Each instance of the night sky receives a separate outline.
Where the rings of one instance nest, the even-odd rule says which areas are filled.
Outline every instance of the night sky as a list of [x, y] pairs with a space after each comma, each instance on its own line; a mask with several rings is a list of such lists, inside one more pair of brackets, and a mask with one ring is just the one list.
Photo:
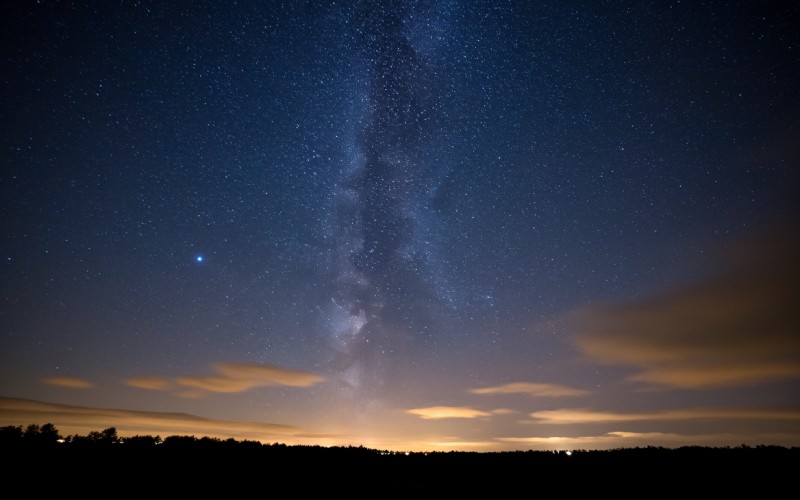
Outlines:
[[2, 2], [0, 67], [0, 426], [51, 422], [66, 435], [115, 426], [120, 434], [188, 434], [320, 445], [353, 444], [385, 449], [472, 450], [607, 448], [645, 446], [772, 444], [800, 447], [800, 196], [800, 9], [795, 2], [618, 1], [490, 2], [469, 1], [93, 2], [88, 5], [45, 0]]

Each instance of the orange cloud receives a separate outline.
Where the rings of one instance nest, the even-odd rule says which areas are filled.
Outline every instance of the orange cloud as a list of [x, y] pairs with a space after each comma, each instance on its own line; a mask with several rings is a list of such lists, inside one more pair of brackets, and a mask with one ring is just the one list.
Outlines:
[[440, 448], [451, 450], [478, 449], [498, 446], [498, 443], [494, 441], [468, 441], [455, 440], [451, 441], [441, 441], [429, 442], [423, 443], [435, 449]]
[[85, 435], [92, 431], [100, 430], [114, 426], [122, 437], [140, 434], [160, 435], [164, 437], [171, 435], [188, 435], [255, 440], [266, 442], [273, 442], [277, 441], [302, 444], [314, 444], [333, 436], [311, 433], [306, 430], [285, 425], [257, 422], [226, 421], [209, 419], [182, 413], [166, 413], [83, 407], [46, 403], [30, 400], [7, 398], [0, 398], [0, 421], [15, 425], [31, 423], [53, 423], [62, 434], [78, 434]]
[[516, 413], [516, 410], [505, 408], [501, 408], [497, 409], [491, 410], [491, 413], [497, 415], [506, 415]]
[[678, 434], [657, 432], [643, 433], [625, 432], [617, 431], [595, 436], [566, 437], [562, 436], [536, 437], [507, 437], [495, 438], [502, 442], [519, 443], [537, 445], [567, 445], [576, 446], [585, 445], [608, 444], [621, 445], [621, 440], [665, 440], [678, 441], [687, 437]]
[[[230, 378], [221, 376], [183, 376], [176, 379], [177, 383], [186, 386], [201, 389], [208, 392], [229, 393], [245, 392], [260, 385], [256, 380]], [[269, 384], [260, 384], [263, 385], [271, 385]]]
[[87, 380], [79, 378], [67, 376], [58, 376], [54, 377], [50, 377], [43, 380], [42, 382], [46, 384], [51, 385], [68, 388], [79, 389], [84, 389], [94, 387], [93, 383]]
[[491, 413], [482, 411], [467, 407], [434, 406], [436, 407], [431, 407], [405, 410], [407, 413], [419, 416], [424, 419], [470, 419], [491, 416]]
[[267, 365], [255, 364], [220, 363], [214, 366], [219, 375], [182, 376], [175, 380], [178, 384], [200, 390], [219, 393], [233, 393], [244, 392], [257, 387], [272, 386], [278, 385], [296, 387], [309, 387], [324, 381], [326, 378], [312, 373]]
[[483, 395], [492, 394], [526, 394], [532, 396], [550, 397], [573, 396], [587, 395], [587, 391], [556, 384], [524, 382], [517, 382], [499, 386], [470, 389], [470, 393]]
[[561, 436], [505, 437], [495, 438], [498, 442], [507, 443], [524, 444], [532, 448], [549, 450], [580, 449], [603, 449], [649, 445], [674, 447], [690, 445], [719, 446], [734, 446], [746, 443], [752, 446], [772, 442], [778, 442], [799, 443], [797, 436], [778, 433], [764, 433], [743, 435], [732, 433], [704, 434], [686, 434], [655, 432], [637, 432], [615, 431], [598, 435], [580, 436]]
[[225, 376], [232, 379], [244, 379], [255, 380], [268, 385], [280, 385], [296, 387], [310, 387], [325, 380], [324, 377], [307, 372], [294, 370], [261, 364], [249, 364], [222, 363], [215, 365], [216, 369]]
[[170, 381], [162, 377], [152, 376], [140, 376], [128, 379], [125, 383], [129, 386], [149, 390], [164, 390], [170, 388]]
[[[725, 443], [738, 445], [747, 440], [745, 436], [726, 434], [698, 434], [690, 435], [673, 433], [653, 432], [635, 432], [616, 431], [597, 435], [584, 436], [514, 437], [495, 438], [501, 442], [527, 445], [533, 448], [559, 450], [581, 448], [602, 449], [649, 445], [671, 446], [691, 444], [698, 445], [718, 445]], [[753, 445], [769, 441], [765, 436], [765, 440], [752, 441]]]
[[768, 240], [752, 246], [731, 262], [726, 271], [693, 286], [688, 286], [640, 301], [594, 308], [575, 313], [580, 330], [574, 341], [580, 350], [603, 363], [629, 365], [639, 369], [631, 380], [683, 388], [708, 388], [745, 385], [800, 378], [800, 309], [796, 306], [800, 293], [800, 239], [788, 236], [776, 241]]
[[677, 409], [652, 412], [633, 412], [629, 413], [596, 411], [584, 409], [564, 409], [534, 412], [530, 414], [538, 423], [562, 425], [567, 424], [577, 424], [644, 421], [665, 421], [711, 419], [781, 420], [794, 420], [800, 423], [800, 410], [750, 409], [726, 409], [692, 408], [690, 409]]

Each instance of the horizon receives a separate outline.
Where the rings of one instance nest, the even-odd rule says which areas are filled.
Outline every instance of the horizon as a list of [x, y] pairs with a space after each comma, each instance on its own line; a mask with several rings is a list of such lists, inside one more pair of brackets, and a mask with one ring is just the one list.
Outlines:
[[478, 451], [600, 449], [655, 446], [800, 446], [800, 223], [799, 5], [711, 1], [661, 4], [580, 2], [346, 1], [289, 0], [220, 6], [109, 2], [85, 6], [43, 1], [3, 4], [0, 206], [0, 426], [48, 422], [73, 435], [114, 426], [121, 434], [186, 435], [406, 451]]
[[[686, 448], [725, 449], [758, 448], [772, 448], [797, 449], [799, 446], [787, 446], [764, 443], [755, 444], [741, 443], [734, 445], [705, 445], [686, 443], [673, 446], [648, 444], [625, 447], [575, 448], [509, 448], [493, 450], [475, 450], [437, 447], [427, 448], [377, 448], [351, 442], [322, 444], [313, 442], [305, 443], [289, 443], [279, 440], [257, 439], [255, 434], [248, 436], [240, 433], [237, 438], [231, 433], [220, 433], [207, 435], [189, 431], [185, 433], [168, 433], [162, 437], [160, 433], [155, 434], [146, 432], [120, 431], [115, 425], [101, 429], [97, 428], [89, 430], [86, 424], [74, 425], [68, 428], [78, 432], [64, 432], [51, 422], [40, 423], [32, 422], [27, 424], [11, 425], [2, 427], [16, 427], [22, 432], [21, 436], [26, 435], [31, 426], [36, 426], [36, 430], [46, 425], [52, 425], [60, 437], [57, 443], [62, 444], [76, 438], [90, 438], [94, 434], [102, 434], [111, 429], [118, 443], [133, 438], [153, 438], [159, 443], [171, 438], [181, 438], [186, 437], [198, 440], [234, 441], [238, 443], [256, 442], [264, 446], [286, 446], [336, 448], [363, 448], [371, 451], [399, 453], [449, 453], [453, 452], [470, 453], [514, 453], [529, 452], [562, 453], [608, 451], [613, 451], [648, 448], [675, 450]], [[197, 416], [185, 414], [164, 414], [160, 416], [179, 415], [191, 420], [197, 420]], [[119, 414], [126, 414], [126, 410], [112, 409], [97, 409], [104, 412], [110, 411]], [[39, 405], [47, 404], [31, 400], [18, 400], [23, 403]], [[159, 415], [153, 412], [128, 412], [140, 415]], [[12, 398], [0, 398], [0, 406]], [[136, 425], [128, 423], [126, 429], [136, 429]], [[64, 406], [76, 410], [88, 410], [85, 408]], [[228, 426], [242, 423], [227, 422]], [[144, 425], [139, 431], [148, 427]]]

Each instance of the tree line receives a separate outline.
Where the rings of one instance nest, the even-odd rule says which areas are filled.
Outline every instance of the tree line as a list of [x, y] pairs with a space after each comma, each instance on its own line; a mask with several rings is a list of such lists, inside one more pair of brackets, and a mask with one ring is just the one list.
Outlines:
[[33, 447], [38, 448], [47, 447], [84, 448], [116, 446], [120, 448], [146, 448], [164, 445], [168, 447], [179, 447], [208, 448], [212, 447], [245, 448], [259, 448], [263, 446], [276, 447], [286, 447], [286, 445], [278, 442], [271, 445], [263, 445], [260, 441], [228, 439], [223, 440], [215, 437], [200, 437], [185, 435], [171, 435], [162, 439], [160, 435], [137, 435], [125, 437], [119, 436], [116, 427], [109, 427], [100, 431], [92, 431], [85, 435], [78, 434], [62, 436], [53, 423], [47, 423], [42, 425], [36, 424], [0, 427], [0, 447]]
[[52, 423], [0, 427], [0, 449], [18, 448], [99, 449], [113, 447], [117, 449], [172, 449], [202, 451], [207, 450], [267, 450], [310, 454], [314, 452], [332, 451], [339, 453], [345, 451], [351, 455], [367, 456], [428, 457], [428, 460], [445, 457], [449, 460], [473, 460], [479, 457], [496, 459], [517, 459], [523, 457], [552, 461], [575, 463], [604, 460], [627, 460], [634, 462], [643, 459], [675, 460], [681, 462], [697, 460], [708, 461], [777, 458], [799, 464], [800, 449], [769, 445], [725, 447], [684, 446], [679, 448], [669, 448], [649, 446], [641, 448], [621, 448], [606, 450], [534, 451], [474, 452], [459, 451], [437, 452], [401, 452], [366, 448], [362, 446], [342, 446], [326, 447], [315, 445], [288, 445], [277, 442], [270, 444], [252, 440], [221, 439], [214, 437], [198, 437], [191, 435], [172, 435], [165, 437], [148, 435], [120, 436], [116, 428], [112, 427], [82, 435], [78, 434], [63, 436]]
[[[800, 466], [800, 447], [762, 446], [711, 447], [685, 446], [679, 448], [647, 447], [604, 450], [469, 452], [461, 451], [401, 452], [354, 446], [327, 447], [312, 445], [263, 444], [257, 441], [176, 435], [164, 437], [147, 435], [121, 436], [115, 427], [87, 433], [63, 436], [52, 423], [0, 427], [0, 456], [4, 463], [0, 476], [12, 480], [33, 475], [36, 487], [51, 486], [58, 492], [63, 484], [58, 478], [83, 477], [89, 472], [109, 483], [122, 479], [127, 488], [140, 488], [143, 494], [150, 494], [155, 487], [183, 495], [192, 488], [207, 495], [210, 477], [224, 486], [239, 485], [245, 489], [260, 485], [261, 477], [285, 481], [302, 473], [306, 479], [295, 484], [303, 492], [315, 486], [342, 487], [344, 478], [353, 478], [353, 485], [371, 483], [391, 485], [392, 491], [418, 492], [423, 484], [451, 493], [457, 489], [474, 493], [476, 487], [490, 488], [494, 496], [508, 496], [519, 493], [520, 485], [535, 484], [539, 491], [550, 487], [590, 493], [605, 489], [631, 490], [636, 484], [657, 485], [661, 492], [738, 495], [745, 491], [756, 491], [760, 498], [789, 492], [791, 498], [800, 493], [797, 471]], [[93, 482], [80, 484], [92, 491]], [[45, 474], [41, 471], [59, 471], [59, 475]]]

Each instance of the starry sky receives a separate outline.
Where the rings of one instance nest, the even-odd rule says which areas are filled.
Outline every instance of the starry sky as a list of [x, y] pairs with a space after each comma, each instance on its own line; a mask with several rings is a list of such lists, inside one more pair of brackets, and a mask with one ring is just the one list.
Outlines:
[[190, 434], [277, 442], [423, 450], [589, 449], [644, 446], [800, 444], [800, 226], [797, 213], [800, 182], [800, 10], [794, 2], [470, 1], [63, 2], [45, 0], [2, 3], [0, 63], [0, 425], [53, 422], [65, 435], [116, 426], [120, 434]]

